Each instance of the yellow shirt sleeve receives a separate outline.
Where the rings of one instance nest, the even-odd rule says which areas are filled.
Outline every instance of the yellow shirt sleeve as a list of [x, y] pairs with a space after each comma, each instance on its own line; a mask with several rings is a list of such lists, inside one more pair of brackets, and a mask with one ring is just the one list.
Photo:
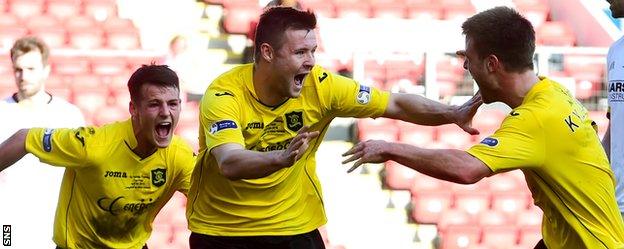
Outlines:
[[178, 170], [177, 177], [177, 190], [187, 195], [190, 188], [191, 182], [190, 184], [191, 178], [192, 172], [193, 172], [196, 160], [196, 156], [185, 142], [181, 141], [180, 142], [184, 147], [177, 150], [175, 155], [173, 158], [173, 165], [176, 165], [176, 169]]
[[208, 151], [217, 146], [227, 143], [236, 143], [245, 146], [240, 119], [240, 108], [236, 96], [219, 96], [215, 95], [216, 91], [209, 89], [204, 96], [204, 100], [202, 101], [200, 113], [204, 129], [203, 132], [206, 138], [206, 147]]
[[56, 166], [71, 167], [84, 167], [89, 165], [87, 158], [87, 150], [88, 144], [93, 137], [94, 131], [92, 127], [86, 128], [83, 127], [75, 129], [70, 129], [64, 128], [60, 129], [38, 128], [33, 128], [29, 130], [25, 143], [26, 151], [38, 157], [41, 162]]
[[513, 111], [503, 122], [500, 128], [492, 135], [484, 139], [478, 144], [470, 148], [467, 152], [483, 162], [495, 173], [514, 169], [538, 167], [544, 163], [545, 157], [545, 135], [542, 127], [532, 112], [523, 108], [520, 108]]
[[325, 100], [332, 114], [337, 117], [370, 117], [375, 118], [382, 115], [387, 107], [389, 99], [390, 93], [376, 89], [376, 88], [359, 84], [354, 80], [343, 76], [330, 73], [325, 73], [327, 79], [319, 83], [323, 92], [322, 96], [326, 96]]

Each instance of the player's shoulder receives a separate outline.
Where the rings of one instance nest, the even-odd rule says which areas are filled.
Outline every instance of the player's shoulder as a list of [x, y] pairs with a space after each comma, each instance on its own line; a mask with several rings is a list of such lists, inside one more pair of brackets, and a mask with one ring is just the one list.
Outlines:
[[220, 75], [216, 78], [213, 81], [208, 87], [208, 90], [215, 89], [226, 89], [235, 90], [239, 89], [244, 86], [244, 82], [246, 78], [251, 78], [253, 73], [253, 64], [245, 64], [236, 66]]
[[187, 141], [175, 134], [172, 138], [171, 142], [167, 148], [168, 152], [173, 154], [175, 158], [176, 157], [185, 157], [192, 158], [195, 154], [195, 152]]

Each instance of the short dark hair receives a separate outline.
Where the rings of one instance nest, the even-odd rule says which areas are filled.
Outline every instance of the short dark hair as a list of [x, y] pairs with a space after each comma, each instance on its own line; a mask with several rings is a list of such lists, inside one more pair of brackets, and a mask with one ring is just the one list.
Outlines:
[[40, 38], [33, 36], [26, 36], [15, 41], [10, 51], [11, 59], [13, 63], [18, 57], [23, 55], [32, 51], [40, 51], [42, 58], [42, 62], [44, 65], [48, 65], [49, 51], [49, 47]]
[[153, 63], [149, 65], [143, 65], [133, 73], [129, 79], [127, 84], [131, 99], [133, 102], [138, 103], [141, 98], [141, 87], [146, 84], [154, 85], [164, 87], [173, 87], [179, 90], [179, 79], [176, 73], [166, 65], [157, 65]]
[[514, 9], [507, 7], [496, 7], [491, 9], [481, 12], [469, 18], [462, 24], [463, 34], [465, 34], [467, 39], [471, 39], [480, 58], [483, 58], [491, 54], [496, 55], [504, 65], [506, 70], [512, 72], [522, 72], [533, 68], [533, 56], [535, 49], [535, 32], [531, 23]]
[[260, 44], [267, 43], [276, 50], [281, 48], [283, 41], [285, 31], [289, 29], [293, 29], [297, 30], [301, 29], [312, 30], [316, 28], [317, 19], [314, 13], [309, 10], [303, 11], [290, 7], [272, 7], [267, 9], [260, 17], [256, 30], [254, 42], [254, 57], [257, 63], [260, 56]]

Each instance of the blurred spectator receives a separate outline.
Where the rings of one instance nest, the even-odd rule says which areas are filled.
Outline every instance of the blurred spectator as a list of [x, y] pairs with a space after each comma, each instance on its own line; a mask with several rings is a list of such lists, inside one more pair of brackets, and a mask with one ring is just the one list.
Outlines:
[[[6, 118], [0, 130], [0, 142], [4, 140], [21, 128], [44, 127], [56, 128], [61, 127], [76, 127], [85, 125], [84, 117], [77, 107], [64, 100], [45, 91], [45, 84], [50, 72], [50, 66], [48, 62], [49, 48], [41, 39], [34, 37], [24, 37], [15, 42], [10, 52], [17, 89], [15, 93], [0, 100], [0, 114]], [[28, 155], [17, 162], [15, 167], [0, 172], [0, 195], [8, 202], [19, 202], [19, 205], [0, 205], [0, 223], [6, 225], [12, 225], [12, 244], [19, 248], [55, 248], [52, 240], [53, 224], [61, 180], [64, 172], [63, 168], [43, 165], [33, 155]]]
[[182, 35], [177, 35], [170, 40], [169, 51], [163, 63], [167, 65], [176, 72], [180, 80], [180, 85], [181, 97], [185, 103], [185, 101], [197, 101], [201, 98], [209, 80], [204, 77], [206, 74], [201, 72], [208, 68], [208, 63], [210, 59], [205, 53], [205, 50], [197, 50], [193, 49], [188, 38]]

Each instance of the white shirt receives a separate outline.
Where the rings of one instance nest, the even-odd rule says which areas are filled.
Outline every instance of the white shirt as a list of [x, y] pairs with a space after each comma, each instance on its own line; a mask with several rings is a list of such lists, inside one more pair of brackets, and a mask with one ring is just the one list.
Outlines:
[[608, 76], [608, 101], [610, 108], [610, 160], [611, 166], [616, 178], [616, 197], [620, 211], [624, 215], [624, 36], [611, 45], [607, 56]]
[[[0, 173], [0, 195], [2, 199], [0, 207], [0, 225], [11, 225], [11, 248], [55, 248], [56, 246], [52, 240], [53, 232], [53, 225], [62, 176], [65, 168], [52, 166], [40, 163], [38, 159], [28, 153], [25, 157]], [[35, 127], [59, 128], [64, 127], [79, 127], [85, 125], [84, 117], [77, 107], [58, 97], [53, 97], [47, 105], [29, 106], [17, 103], [12, 95], [0, 101], [0, 115], [3, 120], [0, 124], [0, 141], [4, 141], [19, 129]]]

